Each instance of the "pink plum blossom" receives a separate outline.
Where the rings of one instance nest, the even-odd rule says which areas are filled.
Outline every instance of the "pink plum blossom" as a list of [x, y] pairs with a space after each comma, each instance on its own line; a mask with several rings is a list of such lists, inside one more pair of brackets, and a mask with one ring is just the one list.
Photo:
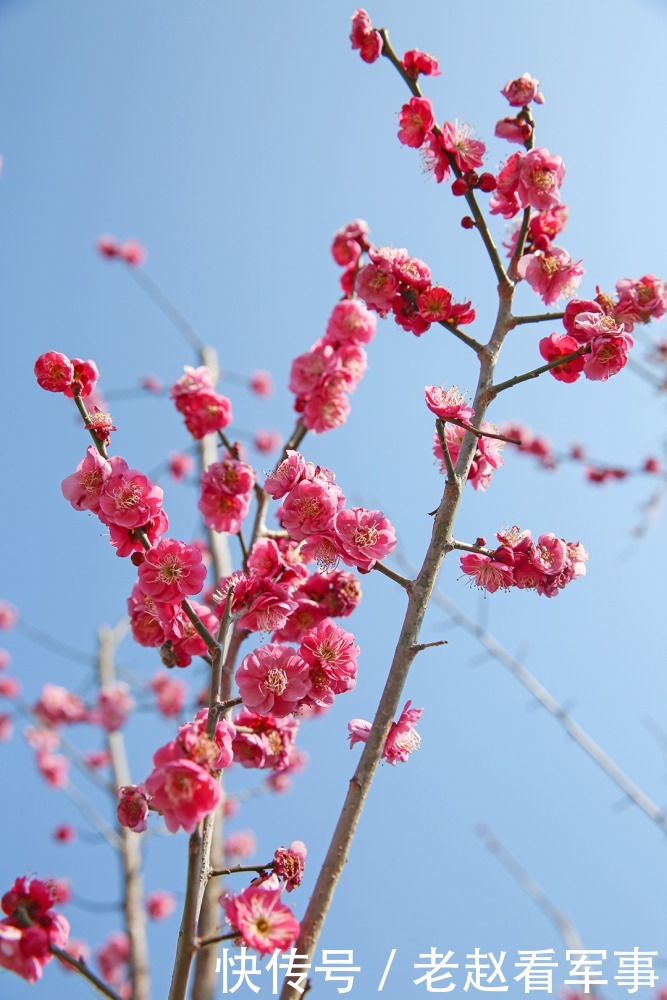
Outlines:
[[551, 245], [548, 250], [524, 255], [518, 262], [517, 271], [520, 277], [525, 279], [534, 291], [539, 294], [546, 305], [554, 304], [562, 297], [570, 297], [579, 286], [584, 273], [581, 261], [574, 261], [563, 248]]
[[41, 978], [43, 969], [52, 959], [51, 947], [65, 948], [69, 934], [69, 923], [65, 917], [54, 912], [52, 908], [57, 900], [50, 884], [36, 879], [17, 878], [12, 887], [2, 898], [2, 910], [6, 915], [0, 922], [0, 967], [13, 972], [30, 983], [34, 983]]
[[531, 77], [529, 73], [524, 73], [519, 77], [508, 81], [505, 85], [501, 92], [512, 107], [519, 107], [526, 106], [532, 102], [539, 104], [544, 103], [544, 97], [539, 91], [540, 81]]
[[392, 552], [396, 544], [395, 531], [391, 523], [381, 511], [368, 510], [362, 507], [345, 509], [337, 515], [334, 528], [337, 541], [344, 562], [366, 571], [371, 570], [377, 561], [382, 559]]
[[128, 685], [122, 681], [103, 687], [99, 694], [95, 708], [91, 713], [91, 720], [99, 724], [109, 733], [117, 731], [123, 727], [130, 713], [135, 707], [134, 699], [130, 696]]
[[275, 951], [284, 951], [292, 945], [298, 936], [300, 927], [291, 910], [281, 902], [281, 889], [275, 888], [265, 882], [257, 885], [252, 885], [237, 895], [227, 895], [221, 898], [222, 907], [233, 930], [237, 932], [245, 945], [256, 950], [261, 954], [268, 954]]
[[364, 9], [357, 9], [352, 17], [352, 26], [350, 39], [353, 50], [359, 50], [362, 60], [368, 63], [374, 63], [381, 54], [383, 46], [382, 38], [377, 30], [373, 29], [370, 17]]
[[120, 825], [138, 833], [146, 831], [149, 812], [147, 796], [141, 786], [123, 786], [118, 791], [117, 819]]
[[264, 491], [275, 499], [280, 499], [293, 489], [303, 478], [311, 478], [314, 468], [311, 463], [306, 463], [302, 455], [294, 451], [288, 451], [287, 456], [279, 465], [277, 469], [267, 477], [264, 486]]
[[0, 600], [0, 630], [10, 630], [15, 626], [18, 620], [18, 612], [13, 606], [4, 600]]
[[226, 838], [224, 844], [224, 854], [226, 858], [232, 856], [236, 859], [240, 860], [252, 857], [256, 852], [257, 848], [256, 839], [252, 831], [248, 830], [240, 830], [229, 834]]
[[327, 706], [333, 703], [335, 695], [352, 690], [356, 683], [358, 646], [354, 645], [354, 636], [342, 629], [327, 617], [304, 635], [299, 648], [299, 655], [308, 664], [310, 680], [312, 686], [305, 704]]
[[269, 397], [273, 391], [273, 380], [270, 372], [259, 370], [252, 373], [249, 380], [249, 388], [258, 396], [265, 398]]
[[[406, 762], [410, 753], [420, 746], [421, 740], [415, 728], [424, 709], [411, 709], [411, 701], [407, 701], [397, 722], [392, 723], [380, 758], [386, 760], [393, 766], [398, 762]], [[362, 719], [353, 719], [348, 724], [350, 749], [358, 742], [367, 742], [372, 728], [372, 724]]]
[[187, 833], [192, 834], [201, 820], [213, 811], [220, 802], [221, 794], [220, 786], [208, 770], [191, 760], [185, 758], [169, 760], [165, 763], [155, 766], [147, 778], [145, 784], [146, 790], [150, 797], [152, 806], [162, 815], [168, 830], [174, 834], [181, 826]]
[[288, 848], [282, 846], [276, 849], [274, 853], [273, 866], [274, 874], [284, 879], [284, 887], [288, 893], [300, 885], [304, 873], [307, 850], [305, 844], [301, 841], [293, 841]]
[[431, 76], [441, 75], [439, 68], [438, 60], [427, 53], [417, 50], [410, 50], [405, 52], [404, 56], [401, 62], [404, 69], [407, 75], [416, 80], [420, 74]]
[[149, 917], [153, 920], [160, 921], [168, 918], [175, 911], [176, 905], [176, 899], [172, 892], [165, 891], [156, 891], [149, 893], [146, 897], [146, 910]]
[[276, 771], [283, 771], [289, 768], [295, 751], [294, 743], [299, 726], [298, 720], [291, 718], [279, 718], [271, 714], [261, 714], [242, 708], [233, 721], [237, 730], [233, 740], [234, 762], [246, 767], [269, 769]]
[[425, 386], [425, 398], [427, 407], [441, 420], [450, 421], [456, 421], [469, 425], [474, 415], [474, 410], [466, 403], [464, 398], [456, 387], [445, 389], [443, 386]]
[[339, 489], [332, 484], [318, 478], [314, 480], [301, 480], [289, 493], [283, 505], [282, 514], [282, 522], [290, 537], [297, 541], [305, 539], [311, 534], [320, 533], [332, 527], [334, 519], [341, 506], [340, 502], [342, 495]]
[[467, 124], [460, 124], [457, 119], [453, 124], [449, 122], [445, 122], [442, 127], [441, 145], [454, 159], [460, 171], [464, 173], [468, 171], [474, 170], [482, 165], [484, 154], [486, 150], [484, 143], [472, 137], [472, 129]]
[[202, 589], [206, 575], [206, 568], [203, 563], [201, 553], [198, 549], [173, 539], [162, 539], [157, 545], [146, 552], [144, 560], [139, 567], [139, 584], [142, 590], [157, 603], [179, 602], [186, 596], [196, 594]]
[[294, 712], [309, 692], [311, 687], [308, 664], [291, 647], [271, 643], [257, 648], [244, 658], [236, 673], [236, 681], [243, 703], [247, 708], [260, 714], [272, 714], [281, 718]]
[[350, 342], [359, 344], [371, 342], [375, 334], [377, 322], [376, 316], [358, 299], [344, 299], [336, 304], [328, 321], [324, 343], [336, 346], [341, 343]]
[[37, 381], [41, 388], [51, 392], [64, 392], [71, 384], [74, 373], [74, 367], [71, 361], [61, 352], [50, 351], [41, 355], [34, 364], [34, 371]]
[[413, 97], [408, 103], [403, 106], [399, 115], [399, 125], [398, 138], [401, 143], [413, 148], [418, 148], [422, 146], [427, 136], [435, 123], [435, 118], [432, 103], [427, 98]]
[[491, 556], [479, 553], [466, 554], [461, 557], [460, 562], [462, 571], [467, 575], [472, 577], [479, 588], [494, 594], [498, 589], [509, 589], [514, 582], [513, 571], [514, 557], [510, 549], [502, 546]]
[[141, 528], [156, 517], [162, 508], [163, 492], [161, 488], [153, 484], [148, 477], [137, 471], [129, 469], [121, 459], [113, 465], [112, 475], [105, 480], [99, 499], [99, 516], [103, 523], [129, 529]]
[[105, 484], [112, 475], [112, 466], [110, 462], [102, 457], [94, 446], [90, 446], [87, 450], [86, 456], [78, 465], [75, 473], [65, 478], [62, 483], [62, 493], [76, 510], [89, 510], [96, 514], [100, 508], [100, 498]]
[[[539, 350], [541, 355], [548, 363], [577, 351], [581, 346], [575, 338], [566, 334], [562, 335], [553, 334], [548, 337], [541, 339], [539, 343]], [[584, 358], [580, 356], [551, 368], [550, 372], [553, 377], [560, 381], [571, 383], [578, 379], [584, 367]]]
[[87, 710], [81, 698], [73, 692], [61, 686], [50, 684], [44, 684], [38, 700], [33, 707], [32, 711], [34, 716], [47, 726], [59, 726], [84, 721], [87, 717]]

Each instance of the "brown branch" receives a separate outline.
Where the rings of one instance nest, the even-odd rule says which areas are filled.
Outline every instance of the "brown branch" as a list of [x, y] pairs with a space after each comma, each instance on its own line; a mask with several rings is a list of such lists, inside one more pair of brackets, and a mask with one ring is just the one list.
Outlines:
[[188, 840], [188, 861], [185, 898], [176, 951], [168, 1000], [184, 1000], [186, 994], [192, 960], [195, 949], [195, 941], [197, 894], [202, 839], [198, 827]]
[[[419, 648], [420, 631], [428, 603], [447, 550], [447, 546], [477, 444], [475, 434], [467, 432], [462, 442], [454, 475], [446, 481], [443, 496], [435, 515], [430, 542], [421, 568], [408, 595], [408, 604], [385, 685], [371, 729], [346, 795], [339, 818], [301, 925], [301, 930], [296, 946], [297, 953], [312, 957], [329, 907], [346, 861], [355, 830], [390, 728], [393, 722], [410, 668]], [[499, 307], [492, 335], [480, 358], [480, 372], [474, 400], [474, 407], [478, 420], [482, 420], [492, 395], [490, 391], [497, 358], [505, 336], [510, 327], [512, 285], [500, 283], [499, 292]], [[281, 994], [281, 1000], [298, 1000], [298, 992], [286, 981]]]
[[[465, 199], [470, 209], [485, 246], [499, 285], [509, 289], [513, 287], [508, 277], [486, 222], [477, 202], [474, 192], [469, 190], [465, 195]], [[414, 96], [423, 97], [419, 84], [407, 74], [390, 43], [387, 29], [381, 28], [379, 33], [383, 41], [382, 55], [386, 57], [396, 69]], [[447, 157], [452, 171], [457, 178], [461, 178], [463, 175], [451, 154], [446, 152]], [[431, 131], [437, 136], [442, 134], [437, 125]]]
[[[150, 1000], [150, 983], [148, 949], [142, 878], [141, 837], [134, 832], [119, 825], [120, 853], [122, 862], [124, 895], [123, 906], [125, 925], [130, 945], [130, 977], [133, 1000]], [[102, 627], [98, 630], [98, 681], [101, 689], [113, 685], [116, 679], [114, 656], [116, 647], [127, 626], [124, 621], [114, 628]], [[116, 790], [131, 783], [123, 732], [118, 730], [107, 734], [107, 746], [111, 759], [112, 773]]]
[[412, 581], [402, 576], [380, 562], [376, 562], [372, 568], [400, 585], [404, 589], [409, 592], [412, 586]]
[[62, 962], [76, 971], [85, 979], [89, 982], [98, 993], [112, 1000], [121, 1000], [118, 994], [114, 991], [89, 968], [82, 958], [77, 958], [64, 949], [61, 949], [54, 945], [49, 945], [50, 952]]
[[584, 344], [574, 351], [545, 364], [522, 375], [516, 376], [501, 383], [494, 385], [490, 390], [494, 398], [500, 393], [521, 383], [528, 380], [534, 379], [547, 372], [570, 362], [580, 357], [584, 354], [590, 352], [590, 344]]
[[545, 322], [553, 322], [562, 320], [565, 316], [565, 312], [549, 312], [541, 314], [529, 315], [514, 317], [512, 321], [513, 326]]

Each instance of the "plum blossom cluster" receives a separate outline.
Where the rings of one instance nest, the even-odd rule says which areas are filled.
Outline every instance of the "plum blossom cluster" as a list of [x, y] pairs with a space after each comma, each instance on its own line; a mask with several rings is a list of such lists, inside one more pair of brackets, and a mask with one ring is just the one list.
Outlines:
[[383, 42], [380, 33], [372, 27], [371, 19], [364, 9], [357, 9], [352, 17], [352, 24], [350, 39], [353, 50], [358, 50], [362, 59], [368, 63], [374, 63], [382, 54]]
[[232, 745], [235, 762], [244, 767], [270, 770], [276, 774], [286, 774], [299, 769], [301, 762], [301, 755], [295, 744], [300, 721], [292, 717], [280, 718], [271, 714], [260, 715], [243, 707], [234, 718], [235, 733]]
[[495, 128], [495, 136], [518, 144], [528, 144], [532, 138], [533, 130], [533, 123], [527, 107], [532, 103], [540, 104], [544, 103], [544, 98], [539, 89], [540, 81], [533, 78], [527, 71], [519, 77], [509, 80], [501, 91], [511, 107], [522, 109], [514, 116], [508, 116], [498, 121]]
[[[406, 762], [410, 754], [421, 745], [421, 739], [416, 730], [416, 726], [423, 712], [422, 708], [415, 709], [411, 708], [411, 701], [407, 701], [398, 720], [391, 725], [382, 753], [381, 758], [394, 766], [398, 762]], [[348, 724], [350, 749], [358, 742], [367, 742], [373, 725], [364, 719], [353, 719]]]
[[103, 458], [94, 447], [90, 446], [75, 472], [62, 482], [62, 493], [76, 510], [92, 512], [109, 530], [109, 536], [118, 556], [125, 557], [143, 549], [141, 535], [145, 535], [151, 544], [166, 532], [168, 525], [168, 518], [162, 507], [163, 491], [146, 476], [137, 470], [130, 469], [125, 460], [117, 456]]
[[548, 469], [555, 469], [557, 462], [557, 457], [551, 442], [545, 437], [536, 433], [524, 424], [516, 422], [502, 424], [500, 430], [503, 435], [521, 443], [513, 445], [517, 451], [535, 457], [539, 464]]
[[145, 247], [137, 240], [132, 237], [121, 242], [111, 235], [104, 234], [97, 239], [96, 247], [100, 255], [109, 259], [118, 259], [133, 267], [140, 267], [146, 259], [147, 253]]
[[[474, 411], [456, 387], [446, 389], [441, 386], [427, 386], [425, 390], [426, 405], [444, 425], [442, 432], [446, 448], [453, 465], [457, 462], [463, 440], [467, 429], [471, 427]], [[489, 487], [493, 472], [504, 464], [501, 454], [504, 442], [493, 436], [499, 434], [498, 427], [484, 420], [477, 430], [477, 441], [476, 448], [468, 474], [468, 479], [475, 490], [485, 491]], [[449, 472], [440, 434], [436, 433], [433, 439], [433, 453], [439, 463], [440, 471], [445, 475]]]
[[308, 351], [293, 360], [290, 373], [289, 388], [295, 395], [295, 410], [301, 414], [304, 427], [318, 434], [342, 426], [351, 411], [348, 397], [357, 387], [367, 367], [367, 355], [363, 345], [369, 343], [375, 334], [376, 318], [359, 299], [347, 297], [336, 304], [329, 318], [325, 334]]
[[355, 282], [355, 291], [369, 308], [384, 317], [392, 313], [396, 322], [401, 328], [420, 337], [434, 323], [450, 323], [454, 325], [464, 325], [472, 323], [477, 316], [469, 301], [461, 303], [454, 302], [450, 291], [443, 286], [432, 283], [431, 270], [425, 262], [415, 257], [411, 257], [406, 249], [370, 246], [368, 250], [369, 262], [358, 269]]
[[289, 451], [286, 458], [266, 480], [264, 490], [275, 499], [284, 499], [279, 514], [281, 522], [291, 539], [305, 542], [302, 551], [325, 567], [334, 566], [339, 560], [364, 572], [370, 571], [377, 562], [392, 552], [396, 544], [395, 529], [381, 511], [372, 511], [362, 507], [346, 508], [344, 493], [336, 483], [334, 472], [306, 461], [299, 452]]
[[354, 643], [354, 637], [330, 619], [325, 619], [306, 633], [298, 649], [279, 643], [268, 643], [255, 649], [243, 659], [236, 673], [236, 682], [245, 708], [259, 716], [272, 716], [278, 719], [300, 712], [304, 708], [325, 708], [333, 704], [335, 696], [354, 689], [356, 683], [358, 647]]
[[528, 531], [515, 527], [510, 530], [496, 535], [500, 545], [491, 553], [476, 552], [463, 555], [460, 561], [462, 571], [471, 578], [478, 587], [492, 593], [500, 589], [507, 590], [512, 587], [535, 590], [540, 595], [554, 597], [568, 584], [586, 573], [587, 552], [580, 542], [567, 542], [551, 533], [541, 534], [535, 542]]
[[92, 394], [99, 377], [99, 372], [94, 362], [90, 360], [74, 359], [70, 360], [66, 355], [55, 351], [48, 351], [41, 355], [37, 360], [34, 366], [34, 373], [37, 381], [41, 388], [51, 392], [61, 392], [70, 398], [77, 396], [84, 399]]
[[249, 509], [255, 483], [254, 472], [250, 466], [230, 456], [210, 465], [202, 475], [200, 497], [198, 504], [205, 525], [215, 531], [233, 534], [238, 533]]
[[[230, 586], [234, 587], [231, 610], [239, 629], [270, 633], [274, 642], [301, 641], [307, 631], [327, 618], [348, 617], [359, 603], [361, 592], [359, 582], [354, 574], [331, 568], [336, 560], [327, 560], [317, 547], [312, 552], [307, 544], [282, 538], [261, 538], [254, 544], [247, 561], [248, 573], [239, 572], [221, 580], [212, 598], [217, 602], [217, 613], [221, 614]], [[326, 572], [309, 572], [307, 563], [319, 558], [320, 566], [325, 564]]]
[[232, 412], [230, 399], [216, 392], [211, 373], [205, 366], [196, 367], [185, 366], [184, 373], [172, 386], [169, 393], [178, 411], [183, 417], [187, 429], [196, 440], [200, 440], [208, 434], [223, 430], [232, 422]]
[[69, 934], [69, 924], [66, 918], [52, 910], [58, 899], [52, 884], [36, 879], [17, 878], [12, 888], [3, 895], [1, 905], [5, 916], [0, 922], [0, 967], [13, 972], [30, 983], [34, 983], [41, 978], [44, 966], [50, 962], [53, 956], [51, 948], [65, 948]]
[[221, 798], [221, 789], [215, 773], [231, 763], [233, 756], [232, 744], [235, 734], [234, 726], [226, 720], [218, 721], [212, 737], [207, 732], [208, 709], [202, 709], [193, 720], [180, 726], [176, 738], [157, 750], [153, 756], [153, 769], [142, 786], [128, 786], [120, 789], [117, 813], [120, 824], [139, 833], [145, 830], [149, 808], [162, 815], [167, 829], [174, 834], [180, 828], [191, 834], [202, 819], [216, 808]]
[[620, 371], [627, 363], [630, 350], [634, 344], [634, 339], [623, 321], [615, 317], [613, 307], [600, 295], [596, 301], [573, 299], [567, 305], [563, 319], [565, 334], [553, 334], [541, 340], [539, 345], [540, 353], [549, 363], [580, 351], [577, 355], [551, 369], [551, 373], [558, 381], [575, 382], [582, 374], [590, 380], [605, 381]]
[[[499, 428], [487, 421], [483, 421], [479, 429], [483, 434], [477, 438], [476, 448], [468, 474], [468, 480], [473, 488], [484, 493], [490, 485], [493, 472], [504, 465], [501, 453], [505, 442], [485, 435], [500, 433]], [[466, 431], [464, 427], [446, 422], [443, 432], [447, 449], [453, 465], [456, 465]], [[439, 471], [447, 476], [448, 468], [439, 435], [436, 433], [433, 438], [433, 453], [439, 465]]]

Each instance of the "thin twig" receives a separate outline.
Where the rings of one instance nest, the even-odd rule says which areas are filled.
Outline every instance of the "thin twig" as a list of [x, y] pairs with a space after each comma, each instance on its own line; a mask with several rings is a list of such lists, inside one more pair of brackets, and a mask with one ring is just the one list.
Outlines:
[[589, 344], [584, 344], [574, 351], [566, 355], [564, 355], [546, 364], [521, 375], [517, 376], [495, 385], [490, 390], [494, 398], [500, 393], [521, 383], [528, 380], [534, 379], [547, 372], [570, 362], [580, 357], [585, 353], [589, 353], [591, 348]]
[[381, 573], [398, 584], [404, 589], [409, 592], [412, 585], [412, 581], [402, 576], [380, 562], [376, 562], [373, 567], [373, 569]]
[[565, 316], [565, 312], [549, 312], [541, 314], [527, 315], [512, 318], [513, 326], [545, 322], [554, 322], [562, 320]]
[[551, 900], [543, 889], [533, 878], [516, 860], [495, 836], [489, 827], [484, 824], [479, 824], [476, 828], [476, 832], [483, 842], [489, 852], [493, 854], [531, 900], [536, 904], [539, 909], [556, 928], [560, 934], [566, 949], [577, 950], [582, 949], [582, 941], [573, 923]]
[[89, 968], [82, 958], [77, 958], [64, 949], [61, 949], [54, 945], [50, 945], [49, 949], [52, 954], [65, 964], [77, 971], [80, 975], [88, 981], [99, 994], [108, 998], [108, 1000], [121, 1000], [120, 996], [114, 991]]

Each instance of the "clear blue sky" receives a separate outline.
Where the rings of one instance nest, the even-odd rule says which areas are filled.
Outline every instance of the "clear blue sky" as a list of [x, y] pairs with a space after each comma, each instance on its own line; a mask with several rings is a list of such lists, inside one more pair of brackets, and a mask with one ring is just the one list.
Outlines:
[[[170, 384], [193, 359], [186, 346], [120, 269], [99, 259], [91, 248], [99, 232], [138, 237], [149, 247], [147, 267], [233, 372], [271, 369], [278, 389], [269, 403], [229, 385], [238, 430], [292, 426], [289, 361], [320, 336], [339, 291], [329, 248], [332, 232], [355, 216], [368, 219], [375, 242], [405, 247], [429, 262], [437, 279], [478, 307], [477, 337], [484, 337], [494, 310], [494, 279], [475, 234], [460, 230], [461, 203], [421, 174], [417, 155], [396, 141], [396, 114], [407, 95], [387, 61], [366, 67], [346, 41], [353, 7], [342, 2], [233, 5], [210, 0], [91, 3], [84, 0], [0, 0], [0, 91], [3, 95], [0, 268], [4, 371], [2, 400], [2, 596], [18, 606], [27, 622], [85, 651], [94, 650], [96, 626], [121, 617], [134, 572], [110, 551], [94, 520], [75, 513], [60, 495], [60, 483], [84, 455], [85, 441], [63, 399], [38, 391], [31, 372], [36, 355], [50, 349], [97, 360], [104, 390], [128, 388], [149, 372]], [[576, 924], [587, 947], [602, 949], [658, 949], [665, 964], [665, 838], [591, 765], [497, 664], [479, 659], [479, 646], [432, 610], [424, 639], [448, 638], [449, 646], [418, 659], [405, 694], [423, 708], [421, 749], [406, 765], [380, 769], [325, 931], [324, 947], [353, 949], [363, 971], [352, 995], [373, 994], [391, 947], [399, 952], [384, 994], [392, 1000], [420, 995], [411, 965], [433, 946], [464, 959], [476, 947], [494, 952], [563, 947], [555, 931], [479, 844], [473, 825], [484, 819]], [[488, 142], [491, 169], [511, 150], [492, 139], [494, 122], [507, 111], [499, 90], [509, 77], [528, 71], [543, 80], [538, 142], [564, 157], [570, 221], [561, 242], [587, 268], [582, 293], [648, 272], [667, 275], [664, 181], [665, 4], [639, 0], [541, 5], [384, 0], [368, 11], [401, 51], [418, 46], [440, 57], [443, 74], [424, 84], [441, 120], [460, 117]], [[513, 524], [581, 540], [591, 553], [588, 576], [552, 602], [524, 592], [483, 599], [461, 581], [456, 559], [442, 571], [441, 589], [519, 655], [578, 719], [658, 803], [665, 799], [666, 758], [647, 721], [665, 729], [663, 516], [638, 543], [631, 536], [652, 487], [645, 479], [598, 489], [583, 484], [575, 467], [548, 474], [511, 455], [487, 494], [469, 494], [455, 532], [467, 541]], [[465, 348], [432, 332], [418, 341], [387, 321], [370, 347], [370, 365], [345, 428], [304, 444], [306, 457], [333, 468], [350, 501], [382, 508], [395, 523], [404, 552], [420, 560], [442, 484], [430, 457], [432, 423], [421, 401], [425, 383], [475, 385]], [[362, 649], [358, 688], [303, 732], [311, 763], [289, 796], [248, 802], [237, 823], [258, 833], [258, 861], [297, 837], [309, 845], [310, 878], [292, 899], [299, 915], [356, 760], [344, 741], [348, 718], [373, 715], [404, 604], [391, 582], [375, 574], [364, 580], [364, 602], [350, 624]], [[631, 465], [664, 447], [665, 402], [628, 370], [609, 384], [538, 381], [499, 399], [493, 419], [522, 419], [564, 450], [575, 440], [608, 462]], [[55, 846], [50, 831], [59, 822], [81, 823], [72, 804], [40, 783], [20, 733], [2, 752], [5, 813], [0, 889], [20, 874], [69, 875], [79, 896], [104, 903], [120, 898], [115, 863], [100, 845]], [[114, 403], [115, 448], [134, 468], [151, 469], [189, 441], [167, 402], [145, 397]], [[85, 684], [86, 670], [13, 633], [6, 642], [29, 701], [47, 680], [76, 688]], [[185, 836], [150, 842], [147, 887], [172, 889], [171, 872], [184, 870]], [[129, 728], [136, 781], [146, 776], [153, 747], [170, 739], [174, 726], [141, 716]], [[173, 535], [188, 538], [196, 527], [193, 490], [165, 482]], [[165, 995], [177, 925], [177, 918], [152, 929], [157, 997]], [[537, 330], [523, 327], [511, 341], [501, 369], [508, 377], [537, 364]], [[99, 946], [113, 920], [69, 906], [73, 934]], [[40, 993], [53, 998], [87, 996], [88, 989], [50, 967]], [[145, 680], [156, 670], [155, 656], [127, 643], [122, 661]], [[29, 987], [3, 974], [2, 1000], [22, 1000]], [[527, 312], [541, 305], [527, 288], [518, 298]], [[97, 737], [82, 730], [83, 748]]]

